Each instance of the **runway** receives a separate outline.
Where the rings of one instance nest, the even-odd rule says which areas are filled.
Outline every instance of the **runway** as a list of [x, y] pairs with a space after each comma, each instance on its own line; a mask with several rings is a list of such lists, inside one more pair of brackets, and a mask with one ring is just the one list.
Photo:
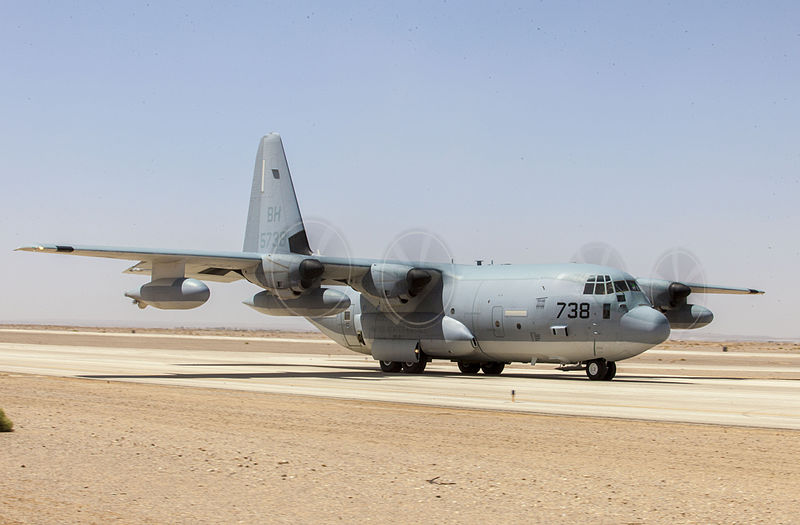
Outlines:
[[[423, 375], [383, 374], [371, 358], [360, 355], [327, 355], [316, 353], [195, 350], [164, 344], [164, 339], [146, 338], [153, 348], [126, 346], [117, 342], [128, 339], [94, 338], [117, 343], [88, 345], [58, 344], [61, 334], [47, 336], [48, 344], [0, 342], [0, 371], [5, 372], [159, 384], [189, 387], [217, 388], [346, 399], [367, 400], [473, 409], [582, 416], [791, 429], [800, 429], [800, 381], [779, 379], [749, 379], [677, 375], [673, 364], [648, 365], [647, 372], [626, 373], [623, 362], [616, 379], [610, 382], [591, 382], [579, 371], [567, 374], [549, 369], [516, 366], [509, 368], [499, 377], [461, 375], [452, 363], [432, 362]], [[308, 343], [284, 338], [269, 345], [287, 348]]]

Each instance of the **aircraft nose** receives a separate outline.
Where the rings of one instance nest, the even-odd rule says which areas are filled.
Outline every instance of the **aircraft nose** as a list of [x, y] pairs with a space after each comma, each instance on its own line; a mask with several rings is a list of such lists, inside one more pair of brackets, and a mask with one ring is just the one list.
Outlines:
[[622, 337], [624, 341], [656, 345], [661, 343], [667, 339], [670, 333], [670, 327], [669, 322], [665, 316], [660, 312], [648, 306], [639, 306], [634, 308], [622, 316], [620, 322]]

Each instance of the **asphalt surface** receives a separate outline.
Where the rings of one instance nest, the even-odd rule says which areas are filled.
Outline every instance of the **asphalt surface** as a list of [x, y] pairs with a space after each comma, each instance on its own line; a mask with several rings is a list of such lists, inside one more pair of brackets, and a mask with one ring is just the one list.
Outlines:
[[[627, 372], [621, 362], [617, 377], [611, 382], [589, 382], [581, 372], [566, 373], [531, 367], [510, 367], [499, 377], [461, 375], [453, 363], [431, 362], [423, 375], [383, 374], [371, 358], [357, 354], [321, 353], [324, 343], [288, 337], [270, 339], [253, 338], [263, 351], [218, 350], [231, 338], [241, 345], [241, 338], [190, 336], [151, 337], [146, 334], [115, 337], [99, 334], [35, 334], [36, 342], [13, 341], [16, 332], [6, 331], [0, 345], [0, 371], [6, 372], [197, 387], [217, 388], [334, 398], [396, 402], [447, 407], [582, 416], [791, 429], [800, 429], [800, 381], [783, 379], [758, 379], [702, 374], [702, 366], [718, 371], [719, 366], [736, 369], [736, 365], [698, 365], [701, 373], [688, 374], [669, 363], [648, 363], [645, 368], [634, 367], [635, 373]], [[750, 366], [757, 369], [797, 372], [800, 359], [791, 357], [785, 366]], [[755, 361], [770, 354], [749, 353], [748, 360]], [[91, 344], [76, 344], [75, 336], [91, 339]]]

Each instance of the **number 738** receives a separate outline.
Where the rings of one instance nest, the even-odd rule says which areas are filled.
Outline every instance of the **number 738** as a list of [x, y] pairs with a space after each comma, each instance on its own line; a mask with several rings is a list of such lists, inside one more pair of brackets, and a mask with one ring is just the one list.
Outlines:
[[573, 302], [569, 303], [561, 302], [556, 303], [560, 308], [557, 318], [561, 318], [564, 313], [565, 309], [569, 308], [566, 317], [569, 318], [579, 318], [585, 319], [590, 317], [590, 303], [577, 303]]

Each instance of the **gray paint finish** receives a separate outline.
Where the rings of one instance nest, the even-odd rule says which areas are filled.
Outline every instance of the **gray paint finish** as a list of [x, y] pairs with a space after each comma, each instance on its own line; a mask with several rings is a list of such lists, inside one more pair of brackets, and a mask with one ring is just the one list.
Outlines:
[[644, 279], [640, 290], [634, 277], [616, 268], [588, 264], [494, 265], [479, 266], [395, 260], [353, 259], [311, 255], [280, 135], [273, 133], [261, 138], [257, 152], [242, 253], [44, 244], [18, 248], [27, 251], [134, 260], [140, 261], [127, 273], [152, 274], [154, 281], [144, 286], [134, 298], [141, 304], [170, 309], [200, 306], [208, 297], [203, 284], [185, 277], [226, 282], [244, 278], [264, 290], [244, 303], [267, 314], [308, 316], [310, 321], [340, 345], [380, 360], [415, 362], [419, 357], [486, 364], [515, 362], [576, 364], [613, 362], [630, 358], [664, 341], [670, 333], [670, 320], [682, 328], [707, 324], [714, 317], [709, 310], [686, 302], [688, 298], [697, 293], [762, 294], [755, 289]]

